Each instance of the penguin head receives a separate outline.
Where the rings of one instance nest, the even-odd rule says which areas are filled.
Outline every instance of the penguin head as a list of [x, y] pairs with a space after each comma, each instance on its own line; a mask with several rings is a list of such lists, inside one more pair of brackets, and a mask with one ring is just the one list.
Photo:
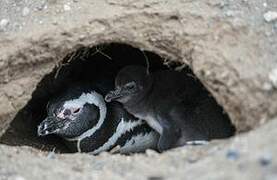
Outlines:
[[113, 100], [123, 103], [127, 103], [135, 98], [136, 98], [143, 95], [143, 94], [147, 89], [150, 85], [149, 81], [147, 78], [147, 70], [145, 67], [141, 66], [127, 66], [121, 70], [117, 75], [115, 81], [115, 89], [114, 91], [110, 91], [105, 97], [106, 102], [115, 101]]
[[80, 135], [95, 126], [98, 122], [100, 118], [101, 114], [101, 110], [105, 109], [104, 99], [101, 95], [95, 92], [77, 92], [73, 93], [69, 91], [69, 92], [63, 94], [59, 97], [49, 102], [47, 106], [47, 117], [39, 124], [37, 132], [39, 136], [45, 136], [51, 134], [55, 134], [65, 138], [71, 138], [76, 137]]

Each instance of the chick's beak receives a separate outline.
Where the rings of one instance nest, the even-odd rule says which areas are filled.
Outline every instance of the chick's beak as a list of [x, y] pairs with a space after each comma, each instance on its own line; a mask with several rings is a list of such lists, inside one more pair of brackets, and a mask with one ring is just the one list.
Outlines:
[[56, 133], [57, 131], [61, 129], [61, 123], [58, 122], [55, 117], [48, 117], [40, 123], [38, 127], [37, 132], [38, 136], [45, 136], [47, 135]]
[[122, 94], [123, 89], [118, 87], [118, 89], [117, 87], [114, 91], [110, 91], [105, 97], [105, 101], [107, 102], [110, 102], [119, 98], [123, 96], [123, 92]]

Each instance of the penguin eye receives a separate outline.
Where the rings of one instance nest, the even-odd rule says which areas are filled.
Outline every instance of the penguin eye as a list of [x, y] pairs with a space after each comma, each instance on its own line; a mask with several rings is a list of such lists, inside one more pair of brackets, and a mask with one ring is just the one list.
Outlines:
[[132, 82], [126, 84], [125, 87], [129, 89], [134, 89], [136, 87], [136, 83], [132, 81]]
[[75, 114], [79, 112], [80, 110], [80, 108], [76, 108], [78, 109], [74, 109], [73, 112]]

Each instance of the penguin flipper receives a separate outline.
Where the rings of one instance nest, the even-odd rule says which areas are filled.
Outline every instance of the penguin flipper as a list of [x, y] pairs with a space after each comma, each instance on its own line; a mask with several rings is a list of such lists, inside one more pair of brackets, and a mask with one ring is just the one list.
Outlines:
[[178, 136], [180, 135], [176, 136], [176, 135], [172, 130], [168, 129], [163, 129], [163, 133], [160, 136], [158, 143], [158, 149], [161, 153], [162, 152], [171, 148], [172, 148], [176, 147], [176, 143], [178, 140]]
[[161, 152], [167, 150], [171, 148], [176, 147], [176, 144], [181, 135], [181, 129], [177, 127], [173, 124], [174, 123], [167, 121], [171, 119], [166, 115], [163, 115], [161, 119], [161, 116], [157, 116], [159, 117], [157, 118], [159, 123], [162, 128], [162, 132], [160, 135], [160, 137], [158, 143], [158, 150]]
[[203, 122], [195, 117], [196, 116], [197, 116], [193, 109], [188, 109], [192, 107], [186, 107], [178, 106], [174, 108], [169, 112], [169, 113], [173, 124], [180, 129], [181, 133], [181, 135], [179, 139], [178, 138], [177, 146], [182, 146], [187, 144], [187, 142], [200, 141], [208, 141], [209, 137], [205, 129], [205, 127], [203, 127]]

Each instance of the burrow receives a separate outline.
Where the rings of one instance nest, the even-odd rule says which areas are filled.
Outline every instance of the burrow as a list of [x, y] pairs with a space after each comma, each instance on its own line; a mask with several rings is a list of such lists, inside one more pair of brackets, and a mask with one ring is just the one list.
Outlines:
[[[188, 66], [182, 64], [175, 60], [169, 60], [153, 52], [144, 51], [130, 45], [118, 43], [111, 43], [107, 44], [101, 44], [91, 47], [82, 47], [73, 52], [68, 53], [64, 58], [61, 63], [57, 66], [39, 82], [27, 105], [18, 112], [8, 128], [0, 140], [1, 143], [13, 146], [30, 146], [45, 151], [49, 151], [55, 148], [57, 152], [69, 152], [61, 139], [54, 135], [43, 137], [37, 137], [37, 126], [46, 116], [46, 108], [47, 104], [50, 99], [73, 83], [88, 82], [93, 82], [103, 73], [107, 73], [110, 78], [114, 78], [119, 70], [126, 65], [146, 65], [146, 62], [149, 61], [150, 67], [150, 71], [154, 71], [168, 68], [180, 71], [195, 77], [199, 83], [201, 83]], [[209, 93], [207, 89], [206, 93]]]

